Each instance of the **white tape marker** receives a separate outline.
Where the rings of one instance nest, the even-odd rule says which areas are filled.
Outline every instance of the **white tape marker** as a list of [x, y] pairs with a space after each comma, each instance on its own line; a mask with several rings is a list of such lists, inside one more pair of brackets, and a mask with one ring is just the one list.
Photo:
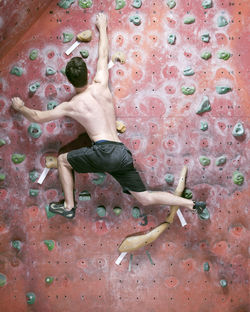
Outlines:
[[71, 54], [73, 51], [75, 49], [79, 46], [81, 42], [77, 41], [64, 53], [67, 55]]
[[183, 215], [181, 211], [180, 210], [179, 208], [177, 211], [177, 214], [181, 223], [181, 224], [184, 228], [185, 224], [186, 226], [187, 224], [186, 220], [185, 220]]
[[108, 69], [110, 69], [115, 65], [113, 61], [111, 59], [110, 62], [108, 64]]
[[41, 184], [42, 184], [48, 173], [50, 169], [50, 168], [45, 167], [40, 177], [39, 178], [38, 182], [36, 183]]
[[120, 265], [120, 264], [124, 258], [126, 256], [127, 252], [122, 252], [115, 262], [116, 265]]

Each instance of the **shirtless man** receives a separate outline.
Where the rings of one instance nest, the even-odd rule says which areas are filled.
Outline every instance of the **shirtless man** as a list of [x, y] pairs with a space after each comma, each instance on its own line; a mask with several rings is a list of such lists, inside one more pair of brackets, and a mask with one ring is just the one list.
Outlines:
[[74, 187], [73, 170], [79, 173], [102, 172], [106, 172], [112, 175], [121, 185], [125, 193], [131, 194], [143, 205], [176, 205], [186, 207], [201, 214], [205, 208], [205, 202], [194, 202], [191, 200], [179, 197], [167, 192], [153, 191], [147, 191], [138, 173], [133, 166], [132, 154], [120, 140], [117, 134], [116, 127], [116, 120], [112, 96], [108, 86], [109, 73], [108, 72], [108, 52], [107, 19], [104, 14], [99, 13], [96, 18], [96, 25], [99, 31], [100, 36], [99, 41], [99, 54], [96, 74], [92, 83], [88, 83], [87, 68], [85, 63], [81, 57], [73, 57], [68, 63], [66, 67], [66, 75], [70, 83], [75, 87], [76, 95], [68, 102], [63, 102], [53, 110], [41, 111], [28, 108], [21, 99], [16, 97], [12, 99], [12, 107], [17, 111], [24, 115], [29, 121], [39, 123], [47, 122], [65, 117], [71, 117], [82, 125], [86, 130], [93, 143], [92, 147], [84, 147], [58, 156], [58, 168], [60, 181], [62, 185], [65, 198], [63, 201], [50, 203], [49, 210], [70, 219], [74, 217], [76, 208], [73, 191]]

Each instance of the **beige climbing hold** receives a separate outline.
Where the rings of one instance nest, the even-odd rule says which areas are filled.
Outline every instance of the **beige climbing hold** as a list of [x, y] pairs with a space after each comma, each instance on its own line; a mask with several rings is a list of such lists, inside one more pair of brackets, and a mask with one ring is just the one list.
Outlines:
[[115, 62], [117, 61], [121, 63], [122, 64], [124, 64], [126, 60], [125, 54], [122, 52], [118, 52], [114, 53], [112, 57], [112, 61]]
[[77, 35], [77, 40], [83, 42], [87, 42], [91, 41], [92, 37], [92, 31], [90, 30], [86, 30], [82, 32]]
[[124, 133], [126, 131], [126, 127], [124, 123], [121, 121], [116, 121], [116, 128], [119, 133]]
[[45, 164], [47, 168], [57, 168], [58, 164], [57, 163], [57, 157], [51, 156], [47, 156], [45, 159], [46, 164]]

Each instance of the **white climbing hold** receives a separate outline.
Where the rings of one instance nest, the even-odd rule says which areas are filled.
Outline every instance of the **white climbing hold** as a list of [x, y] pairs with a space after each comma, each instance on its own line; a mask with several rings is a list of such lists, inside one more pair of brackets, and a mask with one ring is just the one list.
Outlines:
[[120, 265], [120, 264], [124, 258], [126, 256], [127, 252], [122, 252], [115, 262], [116, 265]]
[[38, 182], [36, 183], [41, 184], [42, 184], [48, 173], [50, 169], [50, 168], [45, 167], [40, 177], [39, 178]]

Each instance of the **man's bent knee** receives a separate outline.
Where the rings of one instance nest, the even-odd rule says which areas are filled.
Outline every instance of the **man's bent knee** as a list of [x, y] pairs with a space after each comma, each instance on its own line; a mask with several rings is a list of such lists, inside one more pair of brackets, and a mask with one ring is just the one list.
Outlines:
[[62, 153], [64, 154], [60, 154], [57, 159], [58, 159], [58, 164], [61, 165], [65, 166], [72, 169], [71, 165], [70, 164], [67, 159], [67, 153]]
[[130, 191], [130, 192], [143, 206], [147, 206], [152, 204], [153, 202], [152, 197], [152, 193], [151, 193], [148, 191], [140, 192], [136, 192]]

